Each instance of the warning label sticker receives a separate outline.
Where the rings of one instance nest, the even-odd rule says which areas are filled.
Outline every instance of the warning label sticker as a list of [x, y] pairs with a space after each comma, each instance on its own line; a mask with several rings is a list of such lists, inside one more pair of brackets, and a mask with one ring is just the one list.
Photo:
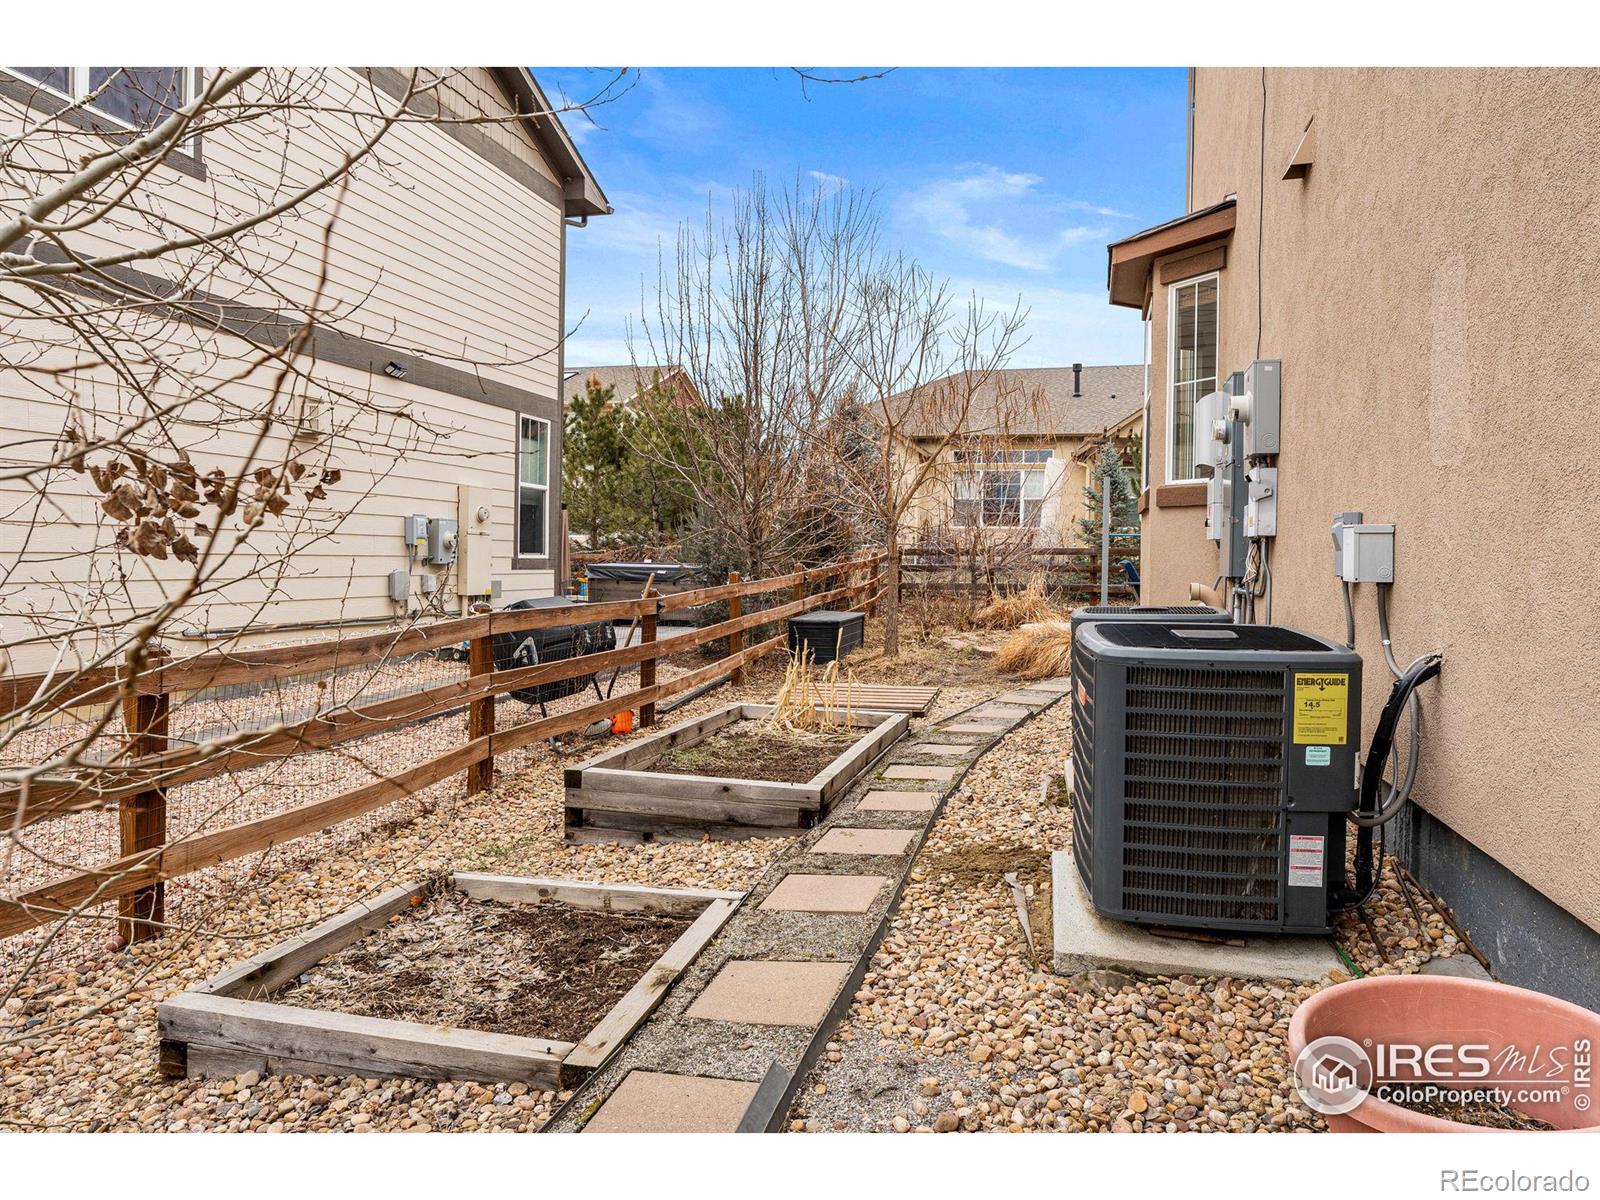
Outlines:
[[1324, 745], [1306, 746], [1305, 755], [1305, 762], [1307, 766], [1328, 766], [1331, 761], [1331, 747]]
[[1294, 680], [1293, 741], [1297, 744], [1345, 745], [1347, 738], [1349, 675], [1345, 673], [1295, 673]]
[[1288, 886], [1320, 887], [1322, 883], [1325, 857], [1325, 837], [1320, 835], [1291, 835], [1289, 841]]

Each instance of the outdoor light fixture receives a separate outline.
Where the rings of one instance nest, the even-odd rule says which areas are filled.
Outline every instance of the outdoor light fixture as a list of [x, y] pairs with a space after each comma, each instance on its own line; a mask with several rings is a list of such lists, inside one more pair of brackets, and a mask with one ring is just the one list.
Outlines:
[[389, 376], [398, 379], [404, 379], [407, 374], [407, 369], [400, 363], [396, 361], [391, 361], [386, 363], [383, 369], [384, 373]]

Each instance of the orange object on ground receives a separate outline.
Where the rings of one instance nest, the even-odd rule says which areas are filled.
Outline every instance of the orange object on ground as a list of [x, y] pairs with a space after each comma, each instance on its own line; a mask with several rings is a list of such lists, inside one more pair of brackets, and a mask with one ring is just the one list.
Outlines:
[[614, 715], [611, 724], [611, 731], [613, 735], [624, 735], [632, 732], [634, 723], [633, 713], [631, 709], [622, 711]]

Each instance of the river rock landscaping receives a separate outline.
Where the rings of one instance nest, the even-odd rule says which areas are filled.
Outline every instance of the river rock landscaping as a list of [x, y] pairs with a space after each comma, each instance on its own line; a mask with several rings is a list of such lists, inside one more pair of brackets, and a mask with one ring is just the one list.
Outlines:
[[[1048, 973], [1048, 944], [1025, 942], [1005, 871], [1014, 871], [1029, 894], [1035, 937], [1048, 936], [1046, 855], [1070, 842], [1071, 811], [1056, 785], [1067, 750], [1068, 707], [1058, 703], [983, 754], [951, 797], [916, 860], [883, 944], [786, 1123], [791, 1129], [870, 1131], [1315, 1129], [1321, 1121], [1297, 1102], [1288, 1075], [1283, 1036], [1295, 1004], [1318, 987], [1201, 978], [1135, 979], [1109, 972], [1068, 979]], [[175, 1080], [158, 1075], [156, 1009], [162, 1000], [366, 897], [439, 870], [485, 871], [664, 886], [748, 889], [793, 839], [622, 844], [564, 844], [562, 770], [594, 754], [597, 742], [575, 737], [504, 756], [494, 789], [468, 798], [459, 776], [346, 825], [191, 875], [169, 888], [167, 936], [126, 949], [115, 943], [111, 922], [81, 921], [59, 938], [43, 927], [0, 943], [0, 1127], [17, 1130], [446, 1130], [535, 1131], [568, 1095], [509, 1085], [297, 1076]], [[875, 640], [850, 661], [861, 680], [942, 686], [928, 724], [1014, 688], [978, 651], [958, 651], [931, 637], [886, 667]], [[1392, 961], [1387, 964], [1359, 923], [1339, 931], [1354, 966], [1369, 972], [1411, 971], [1431, 956], [1456, 952], [1457, 940], [1432, 908], [1415, 915], [1388, 872], [1368, 911]], [[673, 721], [771, 697], [782, 667], [769, 661], [752, 667], [744, 685], [703, 696], [671, 715]], [[339, 753], [308, 754], [288, 764], [298, 780], [382, 760], [374, 738]], [[442, 721], [395, 737], [460, 737]]]

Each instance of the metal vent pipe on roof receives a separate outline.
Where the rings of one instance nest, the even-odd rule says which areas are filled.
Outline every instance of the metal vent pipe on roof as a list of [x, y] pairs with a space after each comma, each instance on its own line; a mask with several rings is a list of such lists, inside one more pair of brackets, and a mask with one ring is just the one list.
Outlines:
[[1073, 398], [1079, 398], [1082, 396], [1081, 385], [1081, 373], [1083, 364], [1079, 363], [1073, 363], [1072, 367], [1074, 378], [1074, 383]]

